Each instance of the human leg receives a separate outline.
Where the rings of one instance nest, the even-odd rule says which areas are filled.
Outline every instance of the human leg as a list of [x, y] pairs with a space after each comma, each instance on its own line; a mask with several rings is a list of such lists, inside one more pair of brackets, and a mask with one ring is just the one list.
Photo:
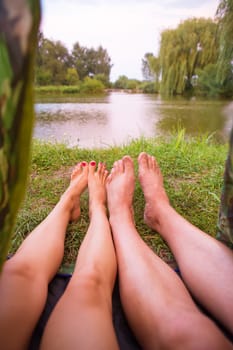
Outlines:
[[118, 348], [117, 342], [113, 327], [112, 318], [112, 293], [115, 281], [117, 268], [114, 248], [109, 224], [106, 212], [106, 194], [105, 185], [107, 174], [104, 164], [99, 164], [97, 171], [95, 173], [95, 164], [90, 162], [88, 179], [89, 197], [90, 224], [86, 235], [81, 245], [78, 255], [74, 272], [69, 284], [65, 292], [56, 306], [47, 324], [43, 338], [41, 348], [44, 349], [101, 349], [109, 349], [113, 350]]
[[190, 223], [181, 216], [171, 207], [163, 186], [163, 180], [162, 175], [155, 158], [144, 153], [141, 153], [138, 158], [139, 166], [139, 178], [144, 194], [146, 203], [144, 216], [147, 224], [162, 235], [171, 249], [179, 266], [183, 278], [188, 288], [201, 304], [206, 307], [213, 316], [220, 321], [233, 333], [233, 280], [232, 276], [233, 264], [233, 254], [231, 250], [218, 241], [197, 228]]
[[153, 252], [143, 241], [136, 230], [134, 223], [132, 205], [135, 178], [132, 159], [127, 156], [115, 163], [107, 182], [107, 193], [110, 218], [118, 265], [121, 300], [129, 323], [143, 349], [174, 349], [178, 348], [189, 349], [219, 349], [225, 345], [225, 349], [231, 348], [228, 342], [211, 320], [199, 312], [183, 283], [174, 271], [157, 256]]
[[38, 319], [43, 309], [46, 300], [48, 283], [55, 274], [62, 260], [64, 249], [64, 242], [66, 230], [69, 220], [77, 220], [80, 214], [79, 199], [81, 194], [87, 185], [88, 167], [78, 164], [72, 173], [70, 185], [48, 217], [27, 237], [13, 257], [5, 263], [0, 278], [0, 344], [6, 349], [25, 349]]

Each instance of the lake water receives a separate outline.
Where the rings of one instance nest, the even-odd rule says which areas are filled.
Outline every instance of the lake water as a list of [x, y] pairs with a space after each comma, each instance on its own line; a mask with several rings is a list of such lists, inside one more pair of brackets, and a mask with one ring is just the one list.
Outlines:
[[36, 120], [34, 131], [34, 137], [43, 140], [48, 140], [54, 142], [65, 142], [69, 147], [78, 146], [84, 148], [106, 147], [114, 145], [121, 145], [140, 137], [155, 137], [159, 135], [169, 135], [170, 132], [184, 127], [187, 135], [212, 134], [219, 142], [228, 140], [228, 136], [233, 122], [233, 102], [216, 100], [190, 99], [181, 98], [163, 99], [159, 96], [155, 95], [135, 94], [113, 92], [103, 97], [98, 97], [78, 98], [74, 97], [50, 98], [44, 98], [35, 104]]

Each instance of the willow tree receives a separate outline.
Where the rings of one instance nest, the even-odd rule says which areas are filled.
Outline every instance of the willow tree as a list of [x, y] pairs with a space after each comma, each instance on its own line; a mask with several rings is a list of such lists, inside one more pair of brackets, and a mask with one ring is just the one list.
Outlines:
[[172, 95], [173, 94], [181, 94], [192, 87], [192, 80], [195, 75], [198, 68], [203, 69], [207, 64], [216, 63], [218, 57], [219, 43], [218, 26], [212, 19], [194, 18], [182, 22], [175, 30], [166, 30], [162, 32], [161, 37], [160, 50], [159, 55], [162, 79], [161, 84], [161, 92]]
[[18, 209], [24, 195], [26, 186], [33, 124], [33, 76], [34, 56], [37, 39], [37, 34], [40, 18], [40, 7], [39, 0], [0, 0], [0, 269], [4, 261], [9, 247]]
[[232, 80], [233, 60], [233, 0], [221, 0], [216, 13], [216, 17], [219, 21], [220, 37], [220, 50], [218, 64], [218, 72], [217, 76], [220, 83], [223, 84], [231, 77]]

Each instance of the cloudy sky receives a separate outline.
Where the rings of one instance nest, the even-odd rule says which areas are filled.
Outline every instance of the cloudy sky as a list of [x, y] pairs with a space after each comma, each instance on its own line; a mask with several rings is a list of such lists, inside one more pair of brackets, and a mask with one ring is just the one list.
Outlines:
[[160, 36], [161, 31], [168, 28], [174, 28], [183, 20], [194, 17], [209, 17], [213, 18], [220, 0], [42, 0], [42, 17], [41, 28], [45, 36], [50, 39], [62, 41], [67, 48], [71, 49], [74, 43], [78, 41], [83, 46], [92, 47], [96, 48], [100, 45], [107, 49], [108, 53], [112, 60], [113, 66], [111, 73], [111, 80], [114, 81], [121, 75], [125, 75], [130, 78], [142, 79], [141, 68], [141, 60], [146, 52], [158, 53]]

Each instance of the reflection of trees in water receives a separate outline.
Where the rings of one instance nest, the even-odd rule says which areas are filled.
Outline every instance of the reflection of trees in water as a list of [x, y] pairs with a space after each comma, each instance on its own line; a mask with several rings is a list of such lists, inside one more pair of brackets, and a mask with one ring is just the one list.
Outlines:
[[78, 121], [80, 125], [81, 124], [85, 124], [95, 120], [99, 121], [98, 122], [98, 124], [106, 124], [108, 120], [108, 118], [107, 114], [101, 111], [95, 111], [97, 110], [85, 112], [87, 111], [66, 111], [62, 110], [64, 111], [57, 111], [54, 113], [53, 111], [49, 112], [43, 111], [39, 113], [36, 113], [36, 120], [44, 123], [48, 123], [56, 121], [57, 122], [63, 122], [72, 120], [74, 121]]
[[224, 139], [224, 127], [226, 122], [226, 118], [222, 112], [222, 105], [218, 105], [214, 104], [212, 105], [208, 103], [207, 106], [194, 104], [190, 105], [185, 104], [163, 105], [159, 105], [159, 110], [161, 117], [160, 121], [158, 122], [157, 127], [161, 132], [169, 132], [174, 131], [181, 128], [184, 128], [187, 134], [192, 135], [208, 134], [209, 135], [213, 133], [215, 134], [216, 139]]

